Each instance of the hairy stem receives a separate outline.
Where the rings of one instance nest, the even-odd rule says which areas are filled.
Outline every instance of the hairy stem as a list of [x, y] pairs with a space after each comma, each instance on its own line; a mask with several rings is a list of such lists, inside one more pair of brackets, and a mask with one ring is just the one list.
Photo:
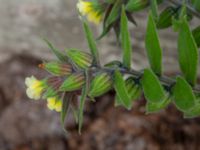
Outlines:
[[[135, 79], [140, 79], [142, 77], [143, 73], [143, 71], [138, 71], [131, 69], [130, 70], [125, 68], [118, 68], [121, 73], [124, 74], [132, 75]], [[166, 76], [163, 76], [159, 77], [159, 79], [164, 87], [171, 88], [176, 82], [176, 80]], [[112, 73], [113, 72], [117, 69], [115, 68], [111, 68], [103, 67], [101, 68], [92, 68], [92, 71], [96, 72], [97, 71], [101, 71], [99, 70]], [[200, 88], [198, 85], [197, 87], [193, 87], [193, 89], [194, 93], [199, 95], [200, 93]]]

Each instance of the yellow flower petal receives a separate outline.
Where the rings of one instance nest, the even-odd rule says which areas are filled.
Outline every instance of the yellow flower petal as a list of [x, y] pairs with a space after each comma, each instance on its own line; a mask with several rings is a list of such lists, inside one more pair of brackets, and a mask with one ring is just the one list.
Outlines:
[[92, 2], [85, 1], [81, 0], [79, 0], [78, 5], [77, 3], [77, 7], [79, 11], [82, 15], [87, 17], [88, 21], [93, 22], [91, 23], [99, 24], [101, 21], [103, 17], [101, 12], [94, 7]]
[[32, 99], [38, 100], [38, 98], [39, 100], [44, 89], [44, 86], [42, 81], [38, 80], [33, 76], [29, 77], [28, 76], [25, 80], [25, 83], [27, 87], [27, 88], [26, 92], [28, 97]]
[[62, 101], [56, 97], [51, 97], [47, 99], [47, 106], [50, 110], [54, 110], [58, 112], [62, 111], [61, 110], [62, 105]]

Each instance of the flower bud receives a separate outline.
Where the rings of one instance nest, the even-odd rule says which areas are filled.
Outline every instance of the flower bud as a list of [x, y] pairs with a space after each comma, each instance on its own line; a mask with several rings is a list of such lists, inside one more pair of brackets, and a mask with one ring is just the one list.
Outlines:
[[70, 50], [65, 51], [67, 52], [67, 55], [76, 66], [82, 69], [84, 69], [90, 67], [92, 63], [93, 59], [91, 55], [85, 52], [84, 52], [77, 50], [72, 49]]
[[81, 88], [85, 82], [85, 78], [83, 73], [81, 72], [77, 73], [74, 73], [71, 75], [66, 79], [65, 80], [59, 89], [61, 91], [73, 91], [77, 90]]
[[72, 73], [72, 65], [70, 64], [58, 62], [49, 62], [47, 63], [39, 64], [39, 67], [44, 69], [48, 71], [50, 73], [57, 76], [61, 76], [68, 75]]
[[100, 72], [102, 73], [98, 73], [94, 79], [92, 81], [90, 86], [90, 90], [88, 95], [93, 98], [94, 97], [100, 96], [108, 91], [112, 88], [112, 81], [111, 77], [108, 73], [104, 72]]
[[140, 89], [139, 85], [135, 84], [134, 78], [130, 77], [127, 79], [126, 79], [125, 83], [128, 93], [132, 100], [137, 100], [141, 94], [141, 87]]

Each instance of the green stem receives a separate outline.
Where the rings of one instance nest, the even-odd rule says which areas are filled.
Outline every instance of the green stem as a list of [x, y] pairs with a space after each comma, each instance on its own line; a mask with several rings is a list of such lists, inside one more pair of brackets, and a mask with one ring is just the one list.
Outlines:
[[[131, 75], [136, 79], [142, 78], [140, 77], [143, 75], [143, 71], [137, 71], [133, 69], [128, 70], [128, 69], [123, 68], [119, 68], [119, 70], [122, 74], [126, 74]], [[159, 77], [159, 79], [164, 86], [169, 88], [175, 84], [176, 82], [176, 80], [169, 77], [164, 76], [160, 76], [162, 77]], [[111, 68], [103, 67], [101, 68], [92, 68], [92, 71], [95, 72], [99, 71], [103, 71], [107, 72], [112, 73], [114, 72], [116, 68]], [[200, 86], [198, 85], [197, 87], [193, 87], [193, 90], [195, 94], [200, 94]]]

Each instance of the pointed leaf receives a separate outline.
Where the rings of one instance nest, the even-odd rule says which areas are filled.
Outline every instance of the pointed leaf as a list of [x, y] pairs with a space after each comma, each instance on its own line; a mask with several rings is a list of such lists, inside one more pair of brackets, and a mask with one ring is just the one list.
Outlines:
[[83, 122], [83, 114], [85, 101], [87, 97], [88, 90], [89, 86], [88, 88], [89, 84], [88, 86], [89, 82], [88, 72], [86, 69], [85, 74], [85, 83], [82, 89], [81, 97], [80, 99], [80, 103], [78, 115], [78, 124], [79, 134], [81, 134], [81, 130]]
[[161, 84], [157, 76], [149, 69], [145, 69], [144, 72], [143, 76], [141, 80], [141, 82], [143, 89], [145, 97], [146, 98], [148, 102], [155, 103], [165, 101], [163, 100], [167, 97], [166, 96], [164, 89]]
[[178, 46], [179, 64], [181, 69], [186, 79], [189, 83], [193, 85], [196, 83], [198, 67], [198, 49], [191, 32], [187, 21], [186, 18], [182, 18], [180, 27], [179, 28], [178, 42]]
[[71, 100], [73, 99], [73, 94], [71, 93], [64, 93], [62, 103], [61, 118], [61, 122], [63, 127], [64, 127], [64, 123], [67, 115], [68, 113], [69, 108]]
[[[138, 100], [142, 93], [141, 87], [137, 84], [135, 82], [133, 78], [132, 77], [128, 77], [130, 78], [126, 79], [125, 83], [126, 89], [128, 93], [129, 97], [130, 97], [132, 102], [136, 100]], [[118, 95], [119, 94], [116, 94], [115, 99], [115, 106], [123, 106], [122, 102], [121, 104], [122, 101]]]
[[172, 24], [172, 18], [177, 12], [178, 8], [177, 8], [170, 6], [168, 7], [167, 8], [163, 10], [159, 16], [159, 18], [156, 24], [157, 28], [160, 29], [164, 29], [170, 27]]
[[178, 109], [181, 109], [179, 110], [186, 112], [184, 111], [189, 111], [191, 108], [195, 106], [195, 104], [196, 100], [191, 87], [187, 82], [186, 80], [181, 77], [177, 77], [177, 80], [175, 85], [172, 89], [172, 90], [174, 101]]
[[127, 89], [126, 90], [125, 82], [122, 75], [121, 74], [117, 69], [114, 74], [114, 86], [116, 93], [119, 97], [121, 101], [122, 104], [128, 109], [132, 108], [131, 107], [132, 102], [130, 97], [129, 97]]
[[84, 30], [88, 43], [91, 53], [93, 56], [93, 60], [94, 58], [93, 63], [98, 66], [99, 66], [100, 62], [99, 61], [99, 57], [98, 50], [96, 44], [95, 39], [90, 28], [89, 27], [86, 21], [83, 21]]
[[146, 35], [145, 40], [145, 44], [148, 57], [149, 61], [150, 64], [152, 69], [156, 74], [161, 75], [162, 71], [162, 50], [160, 46], [159, 38], [156, 30], [156, 26], [154, 20], [152, 16], [152, 13], [150, 12], [148, 20]]
[[151, 11], [154, 19], [156, 22], [158, 18], [158, 11], [157, 0], [150, 0]]
[[200, 26], [199, 26], [193, 30], [192, 33], [196, 43], [199, 48], [200, 46]]
[[116, 0], [113, 7], [112, 8], [111, 12], [110, 12], [108, 17], [107, 18], [105, 22], [105, 26], [107, 27], [111, 25], [112, 23], [116, 21], [119, 16], [122, 2], [122, 0]]
[[43, 39], [49, 47], [51, 51], [55, 54], [58, 59], [63, 62], [68, 62], [68, 57], [65, 55], [60, 51], [55, 48], [47, 39]]
[[132, 12], [139, 11], [143, 9], [149, 5], [149, 0], [129, 0], [127, 4], [126, 5], [126, 10], [130, 12]]
[[128, 21], [124, 7], [122, 7], [121, 18], [121, 26], [120, 24], [121, 28], [120, 26], [121, 30], [120, 29], [121, 33], [121, 40], [123, 51], [123, 63], [124, 67], [128, 68], [129, 70], [131, 66], [131, 59], [132, 51], [131, 40], [128, 28]]

